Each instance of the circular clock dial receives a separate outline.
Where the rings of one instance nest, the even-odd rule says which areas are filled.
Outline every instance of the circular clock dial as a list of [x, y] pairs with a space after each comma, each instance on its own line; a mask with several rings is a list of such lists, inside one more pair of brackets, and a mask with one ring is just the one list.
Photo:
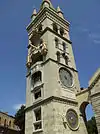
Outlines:
[[66, 118], [68, 123], [68, 125], [72, 130], [76, 130], [78, 127], [79, 122], [78, 117], [78, 116], [75, 110], [71, 109], [69, 110], [68, 110], [66, 114]]
[[63, 85], [67, 87], [71, 87], [73, 84], [73, 79], [72, 75], [69, 70], [65, 69], [66, 68], [61, 68], [59, 72], [60, 79]]

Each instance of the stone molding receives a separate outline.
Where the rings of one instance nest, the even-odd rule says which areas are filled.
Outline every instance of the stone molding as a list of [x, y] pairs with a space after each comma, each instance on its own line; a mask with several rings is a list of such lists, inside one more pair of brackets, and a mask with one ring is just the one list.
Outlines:
[[[58, 23], [58, 24], [61, 23], [61, 26], [64, 26], [65, 25], [64, 29], [66, 29], [66, 25], [69, 27], [70, 23], [64, 19], [58, 16], [58, 14], [54, 10], [51, 10], [50, 8], [49, 9], [46, 7], [37, 13], [37, 15], [34, 21], [33, 21], [26, 28], [28, 32], [32, 27], [34, 23], [34, 25], [39, 24], [41, 19], [43, 22], [44, 18], [46, 17], [46, 18], [50, 18], [54, 22], [54, 19], [56, 23]], [[69, 28], [67, 28], [68, 31], [69, 31]], [[44, 16], [46, 16], [44, 17]], [[52, 18], [52, 19], [51, 18]], [[55, 19], [56, 19], [56, 20]]]
[[34, 104], [30, 106], [25, 109], [25, 111], [28, 111], [37, 107], [41, 105], [43, 105], [47, 103], [54, 102], [63, 103], [69, 105], [76, 106], [77, 107], [78, 106], [78, 102], [75, 100], [70, 100], [68, 97], [67, 99], [59, 97], [53, 96], [50, 97], [45, 99], [44, 99], [40, 101], [38, 101], [34, 103], [32, 103]]

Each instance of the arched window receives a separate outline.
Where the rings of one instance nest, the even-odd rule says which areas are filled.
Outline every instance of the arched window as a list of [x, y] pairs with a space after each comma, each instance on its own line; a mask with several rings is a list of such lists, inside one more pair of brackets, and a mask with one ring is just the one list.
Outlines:
[[58, 50], [56, 54], [57, 54], [57, 61], [60, 62], [60, 52]]
[[65, 62], [67, 66], [69, 61], [69, 60], [68, 56], [65, 56]]
[[7, 120], [5, 118], [4, 122], [4, 126], [8, 125], [7, 124]]
[[42, 30], [42, 24], [40, 24], [38, 28], [38, 31], [41, 32], [42, 32], [43, 28]]
[[55, 47], [58, 48], [59, 46], [59, 42], [58, 38], [55, 38]]
[[63, 51], [66, 52], [66, 45], [63, 41]]
[[58, 28], [56, 24], [57, 23], [53, 23], [53, 30], [58, 33]]
[[0, 118], [0, 126], [1, 124], [1, 116]]
[[9, 121], [9, 127], [11, 127], [11, 121]]
[[32, 85], [36, 84], [37, 82], [41, 82], [42, 81], [42, 77], [41, 79], [42, 75], [40, 71], [37, 72], [32, 75]]
[[64, 29], [62, 28], [60, 28], [60, 35], [63, 36], [64, 34]]

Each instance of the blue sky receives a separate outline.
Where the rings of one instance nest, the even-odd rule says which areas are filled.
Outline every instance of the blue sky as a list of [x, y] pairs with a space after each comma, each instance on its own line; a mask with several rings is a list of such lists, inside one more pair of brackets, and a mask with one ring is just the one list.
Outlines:
[[[16, 108], [21, 104], [25, 104], [26, 82], [25, 83], [26, 67], [25, 69], [27, 51], [28, 37], [26, 30], [26, 26], [28, 25], [30, 21], [30, 17], [33, 11], [33, 8], [39, 9], [40, 4], [42, 0], [9, 0], [1, 0], [0, 3], [0, 89], [0, 110], [6, 111], [10, 113], [10, 114], [14, 114], [16, 112]], [[54, 7], [60, 6], [64, 13], [65, 18], [71, 23], [70, 28], [70, 34], [71, 40], [73, 43], [73, 49], [75, 57], [77, 68], [79, 72], [79, 76], [80, 82], [82, 87], [86, 87], [88, 86], [88, 82], [91, 77], [98, 67], [100, 67], [100, 59], [99, 61], [100, 53], [100, 19], [99, 15], [100, 11], [100, 0], [52, 0]], [[89, 117], [92, 113], [87, 116]]]

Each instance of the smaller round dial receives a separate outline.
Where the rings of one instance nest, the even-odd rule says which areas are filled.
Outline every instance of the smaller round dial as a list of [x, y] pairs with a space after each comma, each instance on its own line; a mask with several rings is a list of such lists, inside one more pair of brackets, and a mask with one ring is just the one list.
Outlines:
[[79, 123], [78, 116], [75, 110], [71, 109], [69, 109], [66, 114], [66, 118], [68, 123], [68, 125], [72, 130], [76, 130], [77, 129], [79, 125], [78, 126]]
[[73, 84], [73, 79], [72, 75], [69, 70], [65, 69], [66, 68], [61, 68], [59, 72], [60, 79], [63, 85], [67, 87], [71, 87]]

